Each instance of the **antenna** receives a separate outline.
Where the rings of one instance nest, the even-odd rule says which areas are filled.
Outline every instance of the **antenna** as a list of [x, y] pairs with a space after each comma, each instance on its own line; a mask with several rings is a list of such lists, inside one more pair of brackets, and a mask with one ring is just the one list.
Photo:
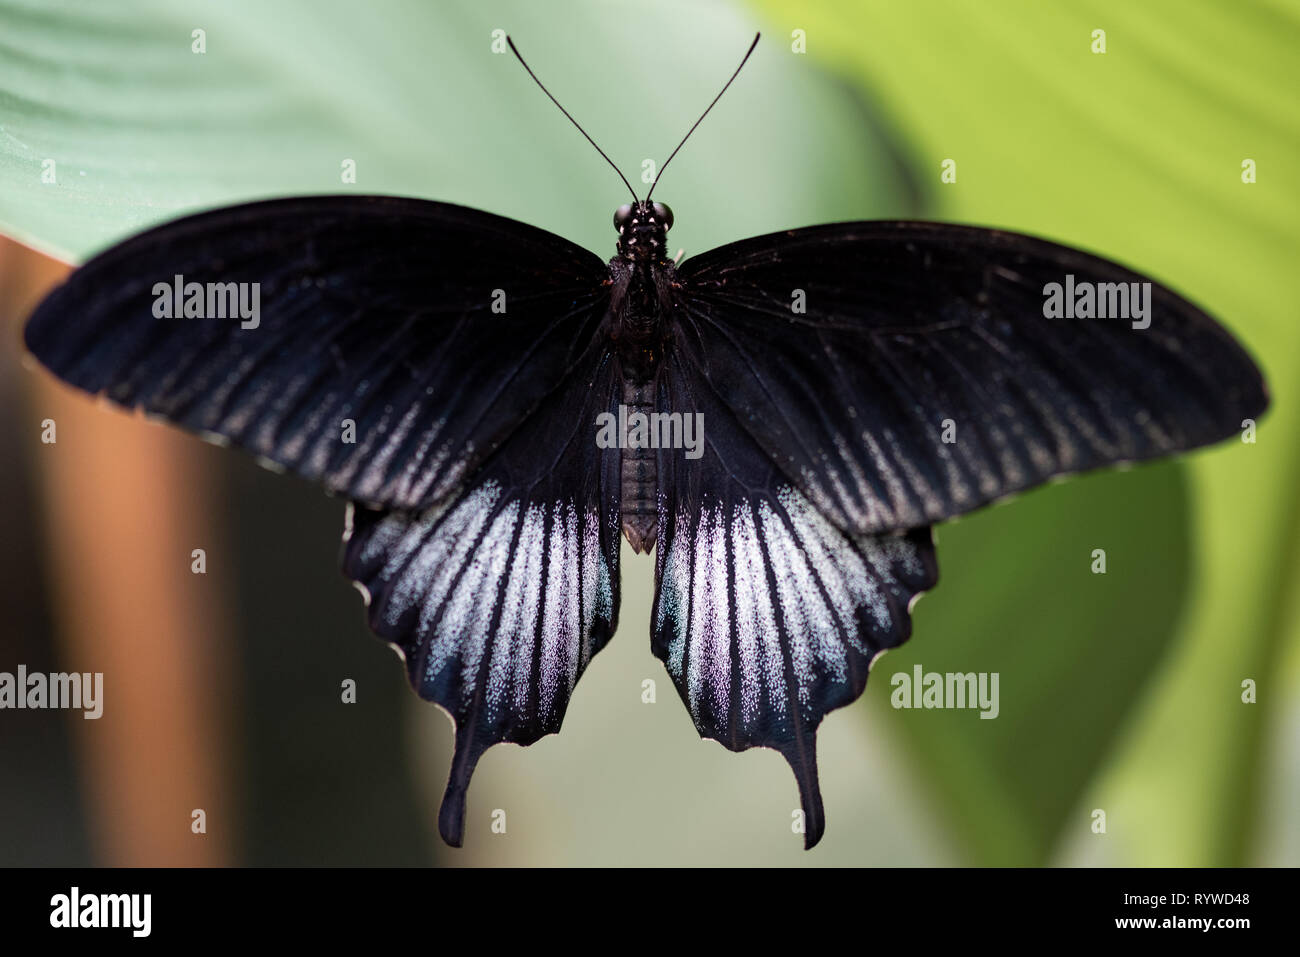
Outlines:
[[519, 52], [511, 38], [507, 35], [507, 42], [512, 52], [537, 85], [551, 100], [614, 170], [632, 195], [634, 203], [638, 202], [636, 194], [623, 174], [604, 152], [541, 82]]
[[687, 140], [730, 86], [753, 52], [760, 38], [761, 33], [757, 33], [741, 62], [721, 90], [701, 115], [691, 127], [678, 145], [672, 152], [659, 171], [646, 197], [646, 202], [650, 200], [650, 196], [660, 177]]

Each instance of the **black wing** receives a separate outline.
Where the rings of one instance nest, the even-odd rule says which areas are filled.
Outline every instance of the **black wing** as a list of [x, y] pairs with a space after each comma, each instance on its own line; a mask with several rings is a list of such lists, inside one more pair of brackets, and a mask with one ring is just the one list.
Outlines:
[[[368, 590], [372, 628], [403, 651], [416, 692], [446, 708], [456, 722], [457, 749], [439, 828], [450, 844], [463, 839], [465, 793], [477, 758], [494, 742], [529, 743], [558, 728], [577, 676], [615, 628], [618, 603], [618, 464], [597, 453], [594, 420], [619, 393], [597, 332], [608, 304], [607, 268], [597, 257], [556, 236], [507, 219], [456, 206], [401, 198], [327, 196], [254, 203], [184, 218], [141, 234], [91, 260], [43, 302], [26, 327], [27, 346], [51, 371], [72, 385], [238, 445], [371, 507], [353, 506], [343, 569]], [[159, 318], [154, 287], [178, 275], [187, 283], [258, 283], [257, 323], [230, 317]], [[343, 420], [351, 419], [355, 441], [347, 441]]]
[[619, 595], [619, 451], [596, 448], [596, 415], [617, 410], [618, 381], [612, 358], [595, 348], [572, 375], [484, 465], [471, 488], [457, 498], [421, 512], [354, 510], [343, 554], [343, 571], [366, 589], [371, 629], [402, 650], [412, 685], [422, 697], [444, 706], [455, 722], [455, 754], [439, 821], [440, 833], [448, 843], [459, 847], [463, 835], [466, 791], [477, 760], [488, 747], [503, 740], [525, 745], [559, 729], [573, 687], [592, 655], [605, 645], [616, 625]]
[[[955, 516], [1059, 474], [1159, 456], [1221, 440], [1264, 411], [1269, 399], [1259, 371], [1231, 335], [1199, 309], [1160, 285], [1151, 284], [1150, 327], [1139, 329], [1123, 319], [1046, 319], [1044, 286], [1073, 279], [1095, 283], [1147, 282], [1145, 277], [1086, 253], [1022, 235], [943, 224], [864, 221], [800, 229], [730, 244], [684, 262], [679, 273], [677, 354], [720, 393], [740, 423], [810, 501], [840, 527], [860, 534], [917, 527]], [[793, 311], [802, 293], [805, 313]]]
[[799, 781], [807, 848], [821, 839], [824, 820], [815, 759], [815, 732], [825, 713], [854, 701], [863, 691], [874, 655], [904, 642], [912, 631], [909, 613], [913, 598], [936, 583], [937, 567], [929, 528], [875, 536], [855, 536], [838, 529], [789, 481], [741, 425], [713, 387], [691, 367], [670, 352], [659, 378], [658, 412], [703, 414], [704, 452], [698, 460], [689, 460], [685, 448], [659, 452], [659, 520], [652, 647], [669, 672], [700, 733], [737, 752], [756, 745], [774, 748], [784, 754]]
[[[379, 506], [420, 508], [450, 494], [561, 380], [590, 340], [605, 311], [607, 268], [596, 256], [552, 234], [491, 214], [446, 204], [392, 197], [321, 196], [252, 203], [194, 215], [151, 229], [91, 259], [41, 304], [25, 328], [28, 348], [51, 371], [74, 386], [236, 444], [351, 498]], [[174, 285], [176, 275], [201, 284], [258, 283], [257, 325], [234, 318], [157, 318], [155, 284]]]

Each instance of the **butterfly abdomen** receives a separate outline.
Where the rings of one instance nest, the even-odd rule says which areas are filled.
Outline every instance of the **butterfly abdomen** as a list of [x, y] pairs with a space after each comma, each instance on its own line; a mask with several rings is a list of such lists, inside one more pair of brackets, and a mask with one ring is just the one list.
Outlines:
[[[635, 552], [642, 553], [647, 552], [655, 545], [657, 526], [657, 477], [656, 450], [647, 443], [642, 448], [636, 440], [638, 433], [634, 428], [628, 432], [631, 439], [621, 451], [621, 512], [622, 530]], [[653, 411], [655, 390], [653, 381], [641, 382], [624, 379], [620, 417], [629, 422], [636, 422], [633, 416], [640, 415], [648, 422]]]

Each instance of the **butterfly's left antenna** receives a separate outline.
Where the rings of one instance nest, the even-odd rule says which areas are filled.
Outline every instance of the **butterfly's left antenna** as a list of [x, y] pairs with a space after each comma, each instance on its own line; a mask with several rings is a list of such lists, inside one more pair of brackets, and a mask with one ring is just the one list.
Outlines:
[[638, 201], [636, 194], [626, 178], [612, 161], [542, 83], [523, 58], [517, 49], [511, 38], [507, 35], [507, 42], [512, 52], [537, 85], [551, 100], [616, 172], [632, 194], [634, 203]]
[[692, 126], [661, 167], [646, 197], [646, 202], [650, 200], [650, 195], [663, 172], [668, 166], [681, 148], [733, 82], [753, 52], [762, 34], [757, 33], [739, 65], [710, 104]]

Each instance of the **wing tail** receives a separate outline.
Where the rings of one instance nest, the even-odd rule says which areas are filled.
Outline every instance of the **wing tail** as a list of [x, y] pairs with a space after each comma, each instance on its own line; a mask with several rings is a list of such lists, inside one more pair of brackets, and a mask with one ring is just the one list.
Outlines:
[[454, 752], [448, 779], [438, 818], [439, 832], [444, 842], [453, 847], [463, 847], [468, 787], [478, 761], [487, 747], [475, 737], [473, 724], [466, 726], [458, 726], [456, 730]]
[[825, 816], [818, 776], [816, 753], [816, 732], [814, 728], [781, 743], [777, 748], [789, 764], [797, 781], [803, 816], [803, 825], [805, 841], [805, 850], [810, 850], [820, 842], [825, 830]]

